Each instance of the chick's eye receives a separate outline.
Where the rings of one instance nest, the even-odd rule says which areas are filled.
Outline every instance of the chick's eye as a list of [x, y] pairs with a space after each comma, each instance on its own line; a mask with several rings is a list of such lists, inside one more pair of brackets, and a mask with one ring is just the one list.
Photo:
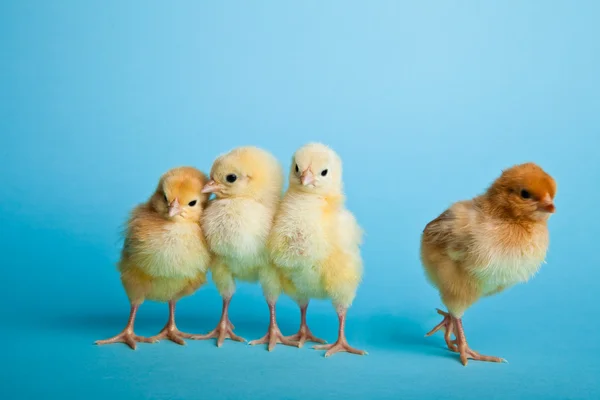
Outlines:
[[300, 172], [299, 171], [299, 167], [298, 164], [296, 164], [295, 169], [296, 173]]
[[523, 199], [529, 199], [531, 198], [531, 194], [527, 190], [523, 189], [524, 190], [521, 190], [520, 194]]
[[237, 179], [237, 176], [234, 174], [230, 174], [226, 176], [226, 181], [230, 183], [234, 183]]
[[191, 201], [187, 204], [191, 207], [195, 206], [197, 202], [197, 200], [193, 200]]
[[164, 199], [167, 203], [168, 202], [168, 198], [166, 194], [163, 194]]
[[325, 168], [321, 173], [322, 176], [326, 176], [328, 172], [327, 168], [326, 170]]

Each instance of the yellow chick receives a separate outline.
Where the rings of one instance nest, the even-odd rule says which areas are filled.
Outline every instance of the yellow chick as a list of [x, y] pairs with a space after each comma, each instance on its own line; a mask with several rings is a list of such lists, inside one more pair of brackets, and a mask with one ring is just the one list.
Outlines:
[[226, 338], [238, 341], [246, 341], [233, 333], [234, 328], [228, 317], [228, 307], [236, 288], [235, 281], [255, 282], [260, 281], [269, 306], [271, 316], [268, 334], [261, 339], [250, 344], [269, 343], [269, 350], [278, 342], [290, 345], [296, 345], [283, 337], [277, 325], [275, 315], [275, 303], [281, 291], [280, 277], [270, 263], [266, 249], [266, 243], [277, 207], [281, 199], [283, 183], [283, 171], [276, 158], [264, 150], [254, 147], [239, 147], [216, 159], [211, 170], [211, 179], [203, 189], [203, 193], [214, 193], [216, 198], [211, 201], [205, 212], [201, 223], [211, 250], [216, 257], [211, 267], [212, 277], [223, 299], [222, 315], [217, 327], [206, 335], [194, 337], [200, 339], [217, 338], [217, 346], [221, 346]]
[[[421, 239], [421, 258], [429, 281], [440, 291], [441, 298], [450, 313], [437, 310], [445, 319], [426, 335], [429, 336], [441, 329], [445, 329], [445, 340], [449, 349], [460, 354], [461, 363], [466, 366], [469, 359], [494, 362], [504, 362], [502, 358], [483, 355], [469, 348], [462, 325], [462, 317], [465, 311], [480, 298], [498, 293], [518, 283], [527, 281], [537, 272], [545, 257], [549, 241], [547, 222], [550, 215], [555, 211], [554, 200], [556, 184], [552, 177], [535, 164], [527, 163], [508, 168], [493, 183], [485, 193], [471, 200], [457, 202], [426, 226]], [[456, 340], [451, 340], [451, 334], [455, 335]]]
[[[129, 320], [124, 330], [113, 338], [97, 341], [96, 344], [126, 343], [131, 349], [136, 349], [136, 342], [152, 343], [165, 338], [181, 345], [185, 344], [183, 338], [191, 338], [193, 335], [180, 332], [175, 325], [175, 305], [178, 300], [195, 292], [206, 280], [206, 275], [211, 257], [199, 223], [208, 196], [201, 191], [207, 179], [203, 173], [192, 167], [181, 167], [170, 170], [161, 177], [157, 189], [147, 202], [136, 207], [132, 212], [126, 228], [124, 245], [118, 266], [121, 276], [121, 280], [131, 305]], [[138, 336], [134, 333], [134, 322], [138, 308], [146, 299], [169, 303], [169, 318], [167, 323], [159, 334], [150, 338]]]
[[279, 208], [268, 242], [271, 257], [278, 270], [292, 283], [283, 288], [296, 300], [301, 309], [301, 324], [299, 332], [290, 338], [301, 343], [307, 340], [325, 343], [321, 339], [315, 338], [310, 332], [306, 323], [306, 309], [310, 298], [331, 299], [339, 317], [338, 340], [333, 344], [315, 346], [314, 349], [327, 350], [326, 357], [341, 351], [362, 355], [367, 352], [350, 347], [345, 336], [345, 321], [347, 311], [353, 301], [362, 276], [362, 262], [359, 247], [361, 243], [362, 231], [352, 214], [345, 208], [342, 181], [342, 161], [335, 152], [323, 144], [313, 143], [300, 148], [294, 155], [289, 176], [289, 188]]

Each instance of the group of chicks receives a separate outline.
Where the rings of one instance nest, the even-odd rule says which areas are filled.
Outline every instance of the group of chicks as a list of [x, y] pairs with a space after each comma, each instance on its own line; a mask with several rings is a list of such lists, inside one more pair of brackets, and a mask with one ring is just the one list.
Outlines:
[[[305, 342], [320, 343], [313, 348], [326, 350], [325, 357], [341, 352], [363, 355], [367, 352], [349, 346], [345, 336], [345, 318], [362, 277], [361, 241], [362, 230], [344, 204], [341, 158], [331, 149], [320, 143], [310, 143], [295, 151], [289, 171], [289, 186], [283, 198], [284, 172], [276, 158], [267, 151], [254, 147], [237, 148], [215, 159], [209, 178], [193, 167], [174, 168], [162, 176], [154, 193], [148, 201], [134, 209], [128, 222], [119, 267], [123, 285], [131, 304], [129, 320], [123, 332], [96, 344], [125, 343], [134, 350], [137, 342], [154, 343], [164, 338], [183, 345], [185, 339], [215, 339], [220, 347], [226, 338], [242, 342], [228, 316], [229, 305], [236, 289], [236, 281], [260, 282], [269, 310], [269, 327], [264, 337], [251, 341], [251, 345], [266, 344], [270, 351], [278, 344], [301, 347]], [[459, 353], [463, 366], [470, 359], [499, 362], [504, 359], [479, 354], [468, 347], [461, 320], [464, 311], [481, 297], [491, 295], [531, 277], [543, 262], [548, 245], [547, 219], [554, 210], [555, 181], [537, 165], [528, 163], [506, 169], [485, 193], [471, 200], [456, 203], [426, 226], [422, 236], [421, 255], [427, 277], [438, 290], [449, 312], [437, 310], [445, 318], [428, 335], [443, 328], [448, 349]], [[221, 317], [215, 329], [205, 335], [182, 333], [175, 324], [175, 307], [178, 300], [193, 293], [206, 283], [208, 270], [223, 300]], [[309, 299], [330, 299], [339, 315], [338, 341], [330, 345], [312, 334], [305, 320]], [[142, 337], [133, 333], [137, 309], [145, 299], [169, 303], [169, 319], [163, 329], [154, 337]], [[282, 292], [293, 298], [300, 308], [300, 328], [296, 334], [284, 337], [277, 325], [276, 303]]]

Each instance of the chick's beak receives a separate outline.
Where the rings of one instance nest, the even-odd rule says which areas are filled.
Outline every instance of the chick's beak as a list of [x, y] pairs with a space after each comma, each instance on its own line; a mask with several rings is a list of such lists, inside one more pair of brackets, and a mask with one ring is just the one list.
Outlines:
[[213, 193], [218, 192], [222, 190], [222, 186], [217, 183], [213, 180], [208, 181], [202, 190], [202, 193]]
[[303, 172], [300, 177], [301, 183], [304, 187], [305, 186], [315, 183], [313, 182], [315, 181], [313, 173], [308, 169], [304, 171]]
[[169, 210], [169, 217], [173, 217], [180, 214], [182, 210], [180, 206], [179, 202], [177, 198], [175, 198], [169, 205], [168, 212]]
[[544, 198], [540, 200], [538, 207], [539, 210], [550, 213], [554, 213], [555, 211], [555, 206], [552, 199], [547, 193]]

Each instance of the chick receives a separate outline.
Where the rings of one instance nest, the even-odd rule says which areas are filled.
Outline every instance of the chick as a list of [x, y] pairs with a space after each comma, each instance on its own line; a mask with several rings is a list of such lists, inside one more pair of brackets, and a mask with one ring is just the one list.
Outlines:
[[291, 282], [291, 286], [283, 287], [296, 301], [301, 309], [301, 324], [299, 332], [290, 338], [301, 343], [307, 340], [325, 343], [321, 339], [315, 338], [310, 332], [306, 323], [306, 308], [311, 298], [331, 299], [339, 318], [338, 340], [333, 344], [319, 345], [314, 349], [327, 350], [326, 357], [341, 351], [363, 355], [367, 352], [350, 347], [345, 336], [345, 324], [346, 314], [353, 301], [362, 276], [362, 262], [359, 247], [361, 243], [362, 231], [352, 214], [345, 208], [342, 181], [342, 161], [335, 152], [323, 144], [311, 143], [297, 150], [293, 157], [289, 177], [289, 188], [278, 211], [268, 244], [272, 259], [279, 271]]
[[[443, 321], [429, 332], [429, 336], [441, 329], [445, 329], [445, 340], [449, 349], [460, 354], [461, 363], [466, 366], [469, 358], [482, 361], [503, 362], [502, 358], [482, 355], [469, 348], [463, 328], [462, 317], [465, 311], [480, 298], [498, 293], [520, 282], [525, 282], [535, 274], [544, 260], [549, 242], [547, 223], [549, 216], [555, 211], [554, 200], [556, 185], [552, 177], [535, 164], [527, 163], [514, 166], [504, 171], [483, 194], [471, 200], [457, 202], [425, 227], [421, 243], [421, 258], [429, 281], [440, 291], [441, 299], [448, 309], [448, 313], [438, 310], [439, 314], [444, 316]], [[451, 340], [451, 334], [455, 336], [456, 340]]]
[[[136, 207], [132, 212], [126, 228], [124, 245], [118, 266], [121, 276], [121, 280], [131, 305], [129, 320], [124, 330], [113, 338], [97, 341], [96, 344], [126, 343], [131, 349], [136, 349], [136, 342], [152, 343], [165, 338], [181, 345], [185, 344], [182, 338], [191, 338], [192, 335], [180, 332], [175, 325], [175, 305], [180, 298], [190, 295], [206, 282], [206, 275], [211, 257], [199, 223], [208, 195], [202, 193], [202, 189], [207, 179], [203, 173], [191, 167], [181, 167], [170, 170], [161, 177], [157, 189], [147, 202]], [[146, 299], [169, 303], [169, 318], [167, 323], [159, 334], [150, 338], [138, 336], [134, 333], [134, 322], [138, 308]]]
[[221, 318], [216, 328], [208, 334], [195, 337], [199, 339], [217, 338], [217, 346], [221, 346], [226, 338], [238, 341], [246, 341], [233, 333], [234, 328], [228, 317], [228, 307], [236, 288], [235, 281], [261, 282], [264, 294], [267, 300], [271, 314], [269, 332], [264, 338], [250, 344], [269, 343], [269, 350], [278, 342], [290, 345], [296, 344], [284, 338], [278, 328], [275, 316], [275, 303], [282, 289], [280, 278], [275, 269], [271, 266], [266, 248], [267, 237], [272, 226], [273, 218], [281, 198], [283, 182], [283, 171], [276, 158], [264, 150], [254, 147], [240, 147], [216, 159], [211, 170], [211, 179], [203, 189], [203, 193], [215, 193], [216, 198], [209, 204], [201, 222], [210, 248], [216, 258], [211, 267], [212, 277], [223, 299], [223, 305]]

